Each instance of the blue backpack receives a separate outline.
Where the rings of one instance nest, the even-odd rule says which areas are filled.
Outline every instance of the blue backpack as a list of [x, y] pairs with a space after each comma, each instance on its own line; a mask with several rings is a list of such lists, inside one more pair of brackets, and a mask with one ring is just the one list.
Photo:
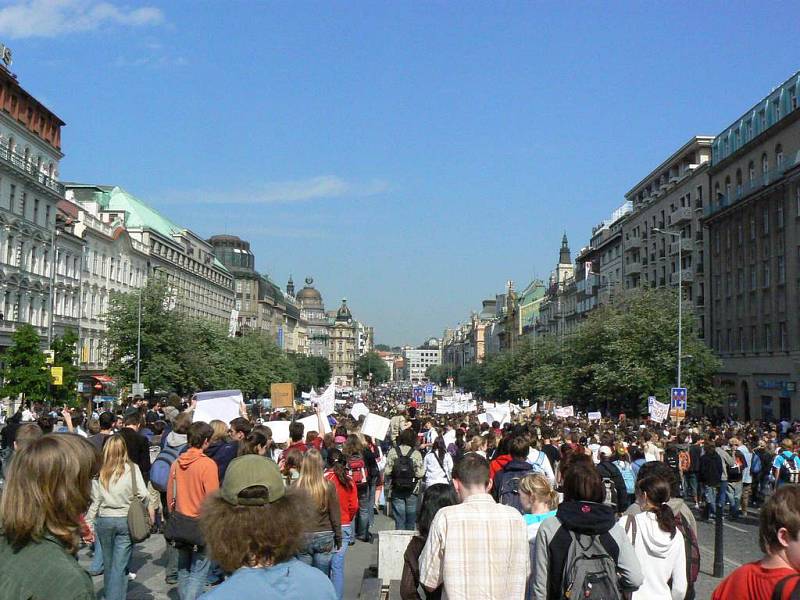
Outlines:
[[154, 488], [162, 492], [166, 492], [171, 466], [180, 455], [187, 450], [189, 444], [184, 444], [178, 447], [165, 446], [158, 455], [151, 465], [150, 474], [150, 480]]
[[626, 490], [628, 494], [633, 494], [635, 491], [635, 480], [636, 478], [630, 466], [623, 466], [626, 464], [622, 461], [617, 460], [613, 463], [619, 470], [625, 482]]

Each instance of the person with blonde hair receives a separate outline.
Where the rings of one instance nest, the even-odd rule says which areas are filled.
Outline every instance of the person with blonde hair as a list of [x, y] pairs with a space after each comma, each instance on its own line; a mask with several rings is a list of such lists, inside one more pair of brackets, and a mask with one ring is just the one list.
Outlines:
[[129, 534], [127, 516], [133, 498], [136, 497], [146, 504], [149, 498], [147, 488], [138, 466], [129, 460], [125, 439], [119, 434], [114, 434], [108, 438], [103, 447], [102, 460], [99, 476], [92, 484], [92, 503], [86, 516], [87, 524], [94, 529], [103, 552], [103, 571], [104, 593], [106, 600], [124, 600], [127, 593], [128, 580], [126, 569], [132, 554], [132, 543]]
[[75, 600], [90, 600], [95, 598], [91, 578], [78, 564], [73, 555], [78, 551], [82, 516], [89, 507], [92, 497], [92, 479], [97, 472], [98, 456], [91, 443], [74, 434], [51, 434], [32, 441], [17, 453], [9, 466], [6, 483], [0, 502], [0, 598], [7, 600], [27, 600], [31, 598], [69, 598]]
[[205, 450], [205, 454], [214, 461], [218, 468], [218, 479], [222, 483], [227, 468], [229, 464], [237, 455], [237, 445], [231, 442], [228, 436], [229, 428], [227, 424], [223, 421], [215, 419], [209, 423], [213, 432], [208, 448]]
[[341, 547], [342, 541], [341, 512], [337, 491], [333, 483], [324, 478], [323, 463], [320, 452], [311, 448], [303, 458], [299, 477], [294, 485], [308, 495], [312, 501], [314, 519], [310, 523], [302, 545], [298, 553], [298, 559], [307, 564], [315, 567], [330, 577], [331, 563], [334, 553]]
[[545, 475], [541, 473], [530, 473], [520, 479], [518, 488], [520, 501], [524, 510], [523, 518], [526, 524], [529, 541], [534, 541], [542, 521], [556, 515], [556, 510], [558, 503], [558, 494], [552, 486]]

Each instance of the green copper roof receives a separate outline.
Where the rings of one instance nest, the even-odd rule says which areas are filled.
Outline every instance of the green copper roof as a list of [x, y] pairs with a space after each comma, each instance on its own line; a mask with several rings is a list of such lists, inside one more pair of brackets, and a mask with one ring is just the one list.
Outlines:
[[[162, 215], [139, 199], [118, 186], [97, 186], [103, 192], [96, 195], [96, 200], [101, 207], [106, 210], [125, 212], [125, 228], [130, 229], [148, 229], [156, 232], [167, 238], [171, 238], [175, 235], [185, 232], [186, 228], [179, 226]], [[214, 256], [214, 266], [227, 273], [228, 269]]]

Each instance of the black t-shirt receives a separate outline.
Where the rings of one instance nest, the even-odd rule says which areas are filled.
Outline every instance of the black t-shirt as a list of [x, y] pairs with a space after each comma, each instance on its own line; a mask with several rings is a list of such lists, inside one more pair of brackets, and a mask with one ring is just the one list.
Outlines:
[[139, 466], [142, 475], [145, 482], [149, 482], [149, 474], [151, 465], [150, 460], [149, 443], [146, 437], [129, 427], [123, 427], [119, 433], [125, 440], [127, 447], [129, 459]]

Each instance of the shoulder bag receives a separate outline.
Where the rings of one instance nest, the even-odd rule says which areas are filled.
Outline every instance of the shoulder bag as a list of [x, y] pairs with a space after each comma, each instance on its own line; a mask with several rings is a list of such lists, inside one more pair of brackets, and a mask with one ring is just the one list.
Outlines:
[[133, 496], [128, 509], [127, 519], [130, 539], [134, 543], [139, 543], [149, 538], [151, 529], [148, 512], [144, 504], [138, 497], [138, 492], [136, 472], [136, 468], [133, 463], [129, 463], [132, 486]]
[[164, 531], [164, 536], [166, 540], [176, 546], [190, 546], [196, 548], [203, 548], [205, 544], [200, 527], [198, 518], [190, 517], [177, 511], [177, 468], [172, 479], [173, 493], [173, 498], [168, 519]]

